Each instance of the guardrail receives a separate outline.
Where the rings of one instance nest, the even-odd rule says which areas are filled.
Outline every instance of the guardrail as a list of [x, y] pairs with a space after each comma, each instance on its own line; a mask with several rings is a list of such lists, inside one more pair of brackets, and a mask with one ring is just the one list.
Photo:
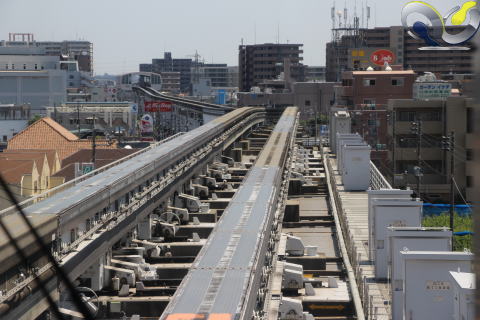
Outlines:
[[386, 179], [372, 161], [370, 161], [370, 186], [372, 190], [389, 189], [393, 189], [389, 182]]
[[[21, 208], [27, 207], [39, 201], [43, 200], [52, 196], [59, 192], [63, 191], [83, 181], [101, 173], [109, 169], [135, 157], [161, 145], [182, 135], [186, 132], [180, 132], [156, 143], [150, 146], [140, 150], [125, 157], [108, 164], [70, 181], [67, 182], [33, 197], [25, 200], [20, 203], [19, 204]], [[0, 217], [4, 217], [11, 214], [17, 213], [15, 205], [0, 211]]]

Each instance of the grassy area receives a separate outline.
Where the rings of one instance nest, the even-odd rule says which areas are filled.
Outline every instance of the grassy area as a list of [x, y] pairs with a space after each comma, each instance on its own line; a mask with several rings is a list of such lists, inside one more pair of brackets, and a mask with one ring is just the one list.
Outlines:
[[[433, 215], [424, 217], [423, 222], [423, 227], [449, 227], [450, 223], [450, 218], [448, 213], [443, 213], [440, 215]], [[467, 231], [473, 231], [473, 220], [471, 215], [467, 216], [461, 216], [455, 213], [454, 220], [454, 232]], [[468, 235], [464, 236], [454, 236], [454, 251], [462, 251], [466, 248], [467, 249], [472, 250], [472, 245], [473, 239], [472, 235]]]

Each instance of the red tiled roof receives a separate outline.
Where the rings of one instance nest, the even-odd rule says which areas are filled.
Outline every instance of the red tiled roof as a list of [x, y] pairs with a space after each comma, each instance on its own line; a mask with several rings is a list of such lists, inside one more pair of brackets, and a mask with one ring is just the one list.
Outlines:
[[[47, 150], [31, 149], [27, 149], [9, 150], [7, 149], [3, 151], [4, 156], [5, 155], [14, 154], [27, 154], [25, 155], [31, 154], [42, 153], [46, 155], [48, 164], [51, 170], [53, 168], [55, 159], [56, 150]], [[0, 152], [0, 156], [2, 155]]]
[[[59, 159], [62, 160], [81, 149], [91, 149], [92, 142], [89, 140], [81, 140], [73, 134], [50, 118], [46, 117], [37, 121], [10, 139], [7, 146], [7, 150], [43, 149], [48, 150], [56, 150], [58, 154]], [[98, 150], [103, 149], [116, 149], [116, 142], [105, 146], [106, 141], [104, 140], [97, 139], [97, 144], [102, 145], [97, 147]]]
[[33, 169], [35, 164], [35, 160], [12, 160], [0, 159], [0, 173], [7, 183], [11, 184], [20, 185], [21, 181], [23, 175], [32, 174]]

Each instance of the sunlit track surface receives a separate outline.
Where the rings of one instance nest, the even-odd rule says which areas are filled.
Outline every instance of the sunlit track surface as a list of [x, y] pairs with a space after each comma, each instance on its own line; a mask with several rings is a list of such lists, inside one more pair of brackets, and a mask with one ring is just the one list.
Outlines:
[[282, 180], [285, 161], [296, 121], [297, 108], [292, 107], [286, 109], [273, 131], [257, 161], [233, 198], [187, 274], [161, 318], [171, 320], [190, 319], [197, 316], [201, 318], [208, 316], [213, 319], [219, 317], [223, 320], [232, 319], [250, 319], [255, 308], [265, 254], [274, 215], [277, 205], [277, 198]]

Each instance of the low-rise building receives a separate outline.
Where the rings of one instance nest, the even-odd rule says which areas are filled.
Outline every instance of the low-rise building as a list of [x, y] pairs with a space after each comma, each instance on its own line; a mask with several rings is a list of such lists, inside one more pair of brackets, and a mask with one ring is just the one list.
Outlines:
[[0, 105], [0, 136], [1, 138], [0, 145], [4, 143], [6, 147], [6, 142], [19, 132], [28, 126], [28, 121], [31, 117], [30, 112], [31, 109], [29, 105], [2, 104]]
[[[56, 150], [36, 150], [28, 149], [26, 150], [10, 150], [0, 153], [0, 172], [9, 185], [13, 193], [19, 200], [23, 200], [29, 197], [42, 193], [63, 183], [63, 180], [52, 176], [60, 170], [60, 162]], [[0, 210], [11, 205], [3, 190], [0, 199]]]
[[[468, 200], [474, 191], [471, 185], [472, 177], [468, 175], [467, 168], [472, 159], [472, 151], [474, 140], [470, 138], [473, 129], [472, 110], [472, 100], [464, 97], [452, 97], [442, 100], [393, 99], [389, 101], [388, 108], [391, 118], [388, 128], [388, 156], [389, 168], [380, 167], [396, 187], [409, 186], [416, 190], [417, 178], [415, 174], [415, 167], [419, 166], [422, 172], [420, 192], [430, 201], [442, 200], [448, 203], [450, 188], [450, 153], [442, 148], [442, 137], [448, 136], [451, 132], [455, 132], [455, 179], [462, 194]], [[421, 134], [420, 155], [417, 152], [419, 136], [412, 132], [412, 123], [421, 122]]]
[[53, 119], [62, 126], [71, 131], [82, 132], [82, 129], [91, 129], [95, 128], [104, 132], [116, 133], [120, 133], [127, 136], [135, 134], [136, 130], [137, 111], [137, 105], [130, 102], [84, 102], [80, 103], [66, 103], [56, 107], [47, 107], [47, 116]]
[[413, 86], [415, 79], [415, 72], [411, 70], [394, 70], [390, 67], [386, 67], [387, 70], [379, 71], [370, 70], [368, 71], [348, 71], [343, 73], [342, 85], [335, 87], [336, 105], [340, 107], [347, 107], [350, 112], [352, 120], [352, 132], [358, 132], [373, 149], [372, 159], [381, 159], [385, 156], [382, 150], [386, 150], [387, 138], [387, 116], [386, 107], [390, 99], [411, 99], [413, 95]]

